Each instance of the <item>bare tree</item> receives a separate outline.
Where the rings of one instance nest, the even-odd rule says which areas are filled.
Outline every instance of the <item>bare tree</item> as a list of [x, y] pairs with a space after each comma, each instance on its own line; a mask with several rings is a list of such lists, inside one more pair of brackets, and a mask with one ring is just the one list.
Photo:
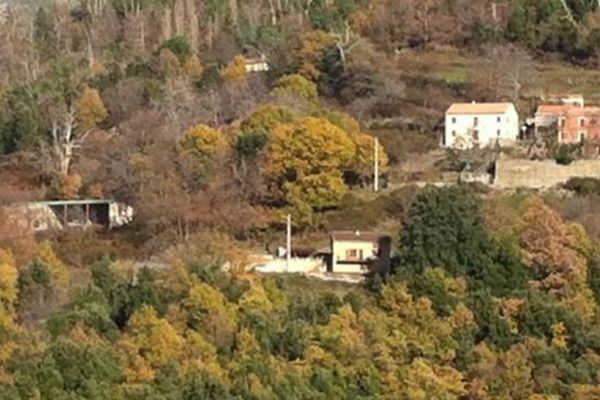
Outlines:
[[482, 58], [482, 62], [476, 63], [473, 73], [476, 82], [483, 86], [488, 93], [496, 99], [506, 98], [516, 102], [520, 97], [524, 88], [532, 83], [535, 77], [535, 73], [533, 60], [527, 51], [514, 45], [499, 45], [486, 50]]

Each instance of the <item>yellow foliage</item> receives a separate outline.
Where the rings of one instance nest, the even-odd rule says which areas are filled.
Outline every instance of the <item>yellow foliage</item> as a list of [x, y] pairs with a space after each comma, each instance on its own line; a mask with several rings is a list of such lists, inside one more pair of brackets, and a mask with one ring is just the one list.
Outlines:
[[454, 329], [467, 327], [474, 326], [475, 321], [474, 320], [474, 316], [471, 310], [462, 303], [460, 303], [453, 311], [450, 317], [450, 321]]
[[73, 327], [68, 334], [68, 337], [75, 342], [89, 344], [98, 346], [104, 344], [103, 340], [98, 335], [94, 330], [87, 327], [85, 325], [83, 322], [79, 321]]
[[315, 208], [335, 205], [346, 191], [346, 187], [342, 179], [342, 170], [349, 165], [355, 153], [355, 146], [348, 134], [326, 120], [315, 118], [303, 118], [293, 123], [278, 126], [273, 130], [270, 141], [267, 147], [267, 157], [264, 167], [264, 174], [274, 194], [285, 200], [290, 204], [306, 205]]
[[[374, 137], [363, 133], [354, 133], [351, 136], [355, 144], [356, 150], [355, 156], [351, 166], [352, 170], [361, 176], [371, 176], [373, 173], [373, 167], [375, 159], [375, 142]], [[388, 169], [389, 160], [386, 152], [383, 146], [379, 142], [378, 151], [378, 161], [380, 174], [386, 173]]]
[[106, 72], [106, 68], [105, 67], [102, 63], [96, 62], [95, 62], [90, 65], [90, 73], [93, 75], [98, 75], [102, 74]]
[[563, 322], [559, 322], [551, 325], [552, 334], [552, 338], [551, 342], [552, 346], [556, 347], [560, 349], [566, 349], [567, 345], [568, 336], [567, 334], [567, 330]]
[[244, 294], [241, 298], [239, 302], [241, 307], [246, 307], [250, 309], [254, 309], [269, 313], [273, 311], [273, 305], [269, 299], [265, 290], [262, 285], [258, 282], [252, 282], [250, 287]]
[[[573, 400], [585, 400], [600, 399], [600, 385], [593, 385], [577, 384], [572, 386], [574, 390], [569, 398]], [[540, 396], [539, 398], [531, 399], [532, 400], [559, 400], [558, 395], [553, 398]]]
[[53, 194], [59, 197], [64, 198], [77, 198], [82, 185], [82, 180], [80, 175], [76, 173], [67, 174], [62, 174], [53, 180], [52, 189]]
[[230, 63], [225, 67], [221, 73], [222, 78], [227, 82], [237, 82], [245, 80], [247, 76], [246, 64], [246, 60], [244, 56], [240, 55], [234, 57]]
[[229, 303], [222, 293], [204, 282], [198, 282], [191, 287], [187, 299], [184, 300], [184, 305], [192, 317], [195, 323], [216, 346], [229, 344], [233, 341], [234, 335], [237, 329], [237, 312], [233, 305]]
[[368, 348], [365, 342], [365, 337], [360, 328], [357, 316], [350, 305], [345, 305], [332, 315], [328, 324], [320, 329], [320, 333], [325, 341], [335, 340], [337, 343], [336, 348], [343, 349], [344, 354], [348, 354], [352, 357], [358, 357], [367, 355]]
[[77, 118], [81, 128], [87, 130], [94, 128], [108, 116], [108, 112], [105, 107], [98, 90], [92, 88], [86, 87], [83, 92], [77, 104]]
[[401, 397], [405, 396], [407, 398], [415, 400], [427, 400], [431, 399], [442, 400], [454, 400], [459, 396], [466, 393], [465, 391], [462, 374], [458, 371], [448, 366], [439, 366], [430, 364], [427, 360], [420, 358], [416, 358], [408, 368], [406, 374], [405, 385], [403, 388]]
[[518, 323], [516, 318], [521, 308], [524, 303], [524, 300], [519, 298], [503, 298], [498, 301], [499, 307], [501, 311], [502, 316], [508, 323], [510, 327], [512, 333], [518, 333]]
[[224, 372], [219, 363], [217, 357], [217, 349], [199, 333], [189, 329], [186, 333], [186, 339], [184, 359], [182, 362], [183, 370], [186, 372], [191, 372], [199, 370], [207, 371], [211, 376], [218, 377], [224, 377]]
[[200, 78], [202, 76], [204, 69], [199, 59], [196, 55], [191, 55], [183, 64], [183, 69], [186, 75], [191, 78], [194, 79]]
[[336, 39], [332, 34], [320, 30], [316, 30], [308, 33], [302, 37], [302, 47], [300, 51], [300, 62], [301, 64], [300, 73], [309, 79], [315, 81], [319, 78], [320, 73], [317, 66], [324, 51], [336, 44]]
[[240, 355], [244, 355], [255, 354], [259, 352], [260, 348], [257, 340], [253, 333], [246, 328], [243, 328], [238, 334], [236, 340], [236, 345], [237, 351]]
[[65, 264], [61, 261], [52, 248], [51, 244], [47, 241], [40, 244], [38, 252], [38, 257], [49, 269], [52, 279], [52, 284], [58, 292], [66, 293], [66, 292], [70, 285], [70, 274], [68, 269]]
[[[155, 310], [149, 306], [142, 306], [142, 308], [135, 312], [129, 320], [127, 331], [130, 344], [135, 351], [135, 354], [141, 357], [154, 369], [166, 364], [171, 361], [180, 359], [182, 355], [184, 340], [170, 324], [164, 319], [158, 317]], [[133, 361], [137, 362], [137, 357]]]
[[242, 122], [241, 127], [242, 131], [246, 132], [259, 131], [271, 132], [278, 125], [292, 122], [295, 118], [294, 111], [286, 107], [278, 106], [269, 104], [261, 106], [253, 110], [249, 116]]
[[9, 359], [11, 355], [17, 346], [13, 339], [16, 335], [19, 329], [19, 328], [14, 319], [14, 315], [11, 310], [0, 307], [0, 332], [3, 334], [0, 338], [0, 367], [3, 362]]
[[273, 94], [281, 96], [298, 97], [310, 101], [315, 101], [318, 97], [318, 90], [316, 84], [307, 79], [301, 75], [297, 74], [292, 74], [290, 75], [285, 75], [278, 80], [273, 91]]
[[182, 139], [180, 145], [184, 154], [189, 154], [204, 158], [212, 157], [215, 153], [222, 150], [226, 147], [227, 143], [221, 131], [212, 128], [206, 125], [199, 124], [190, 127], [186, 130]]
[[0, 303], [4, 308], [5, 310], [12, 311], [15, 302], [17, 298], [18, 292], [17, 285], [18, 273], [14, 258], [13, 257], [11, 251], [0, 249]]

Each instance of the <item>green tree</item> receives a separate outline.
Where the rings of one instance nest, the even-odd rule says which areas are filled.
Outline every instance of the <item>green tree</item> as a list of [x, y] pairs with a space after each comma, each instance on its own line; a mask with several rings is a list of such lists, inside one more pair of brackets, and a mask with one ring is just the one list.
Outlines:
[[459, 186], [447, 188], [439, 188], [429, 187], [419, 194], [409, 210], [400, 235], [400, 253], [403, 266], [420, 273], [429, 267], [441, 267], [454, 276], [467, 276], [473, 279], [477, 285], [481, 285], [491, 288], [497, 293], [506, 293], [525, 287], [527, 278], [526, 270], [515, 253], [506, 245], [491, 238], [486, 228], [481, 208], [481, 201], [468, 187]]

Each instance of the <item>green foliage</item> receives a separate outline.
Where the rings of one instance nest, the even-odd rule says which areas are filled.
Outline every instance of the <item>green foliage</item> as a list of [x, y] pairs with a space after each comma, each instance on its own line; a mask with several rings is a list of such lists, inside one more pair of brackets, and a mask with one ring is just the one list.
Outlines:
[[268, 141], [268, 135], [265, 131], [259, 130], [253, 130], [255, 131], [243, 132], [236, 138], [235, 149], [238, 157], [241, 159], [255, 160], [264, 149]]
[[400, 251], [402, 264], [399, 268], [408, 268], [413, 271], [421, 272], [430, 267], [441, 267], [454, 276], [468, 276], [475, 281], [474, 285], [491, 288], [496, 293], [504, 293], [523, 288], [527, 278], [526, 270], [516, 254], [507, 246], [492, 239], [486, 229], [479, 198], [467, 187], [461, 186], [441, 189], [430, 187], [417, 196], [409, 211], [400, 236]]
[[11, 153], [23, 148], [32, 146], [40, 142], [44, 133], [45, 124], [41, 117], [40, 109], [38, 105], [38, 95], [36, 87], [22, 85], [18, 85], [8, 91], [4, 96], [0, 96], [0, 154]]
[[111, 310], [110, 305], [101, 290], [94, 286], [90, 286], [78, 292], [70, 309], [60, 310], [50, 317], [48, 321], [48, 330], [53, 337], [58, 337], [62, 335], [67, 335], [78, 323], [82, 323], [86, 326], [94, 330], [97, 334], [102, 335], [110, 339], [116, 338], [118, 331], [117, 325], [111, 318]]
[[180, 62], [187, 60], [192, 54], [192, 50], [191, 46], [187, 37], [183, 36], [175, 36], [165, 41], [160, 47], [159, 50], [164, 49], [168, 49], [178, 58]]
[[567, 190], [574, 192], [579, 195], [589, 195], [600, 194], [600, 180], [595, 178], [579, 177], [570, 178], [563, 186]]
[[577, 159], [577, 154], [580, 149], [578, 145], [562, 144], [555, 149], [554, 153], [554, 157], [557, 163], [561, 165], [568, 165]]
[[600, 257], [596, 251], [588, 262], [588, 271], [587, 276], [589, 285], [594, 295], [597, 304], [600, 306]]

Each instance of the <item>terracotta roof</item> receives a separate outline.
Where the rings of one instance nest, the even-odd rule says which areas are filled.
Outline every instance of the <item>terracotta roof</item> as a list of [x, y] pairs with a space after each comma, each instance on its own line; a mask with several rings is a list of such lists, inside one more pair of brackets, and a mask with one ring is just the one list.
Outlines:
[[513, 103], [456, 103], [451, 105], [447, 111], [447, 114], [498, 114], [506, 112]]
[[536, 115], [561, 115], [578, 116], [595, 115], [600, 114], [600, 107], [592, 106], [593, 107], [588, 106], [584, 107], [569, 105], [554, 105], [550, 104], [548, 105], [540, 105], [537, 110]]
[[538, 114], [548, 114], [550, 115], [563, 114], [565, 113], [570, 109], [575, 107], [571, 105], [559, 104], [561, 105], [551, 104], [544, 104], [539, 106], [536, 112], [536, 116]]
[[335, 231], [331, 233], [332, 239], [336, 241], [353, 241], [372, 242], [377, 241], [380, 239], [388, 237], [388, 236], [383, 234], [372, 232], [364, 231], [360, 231]]

